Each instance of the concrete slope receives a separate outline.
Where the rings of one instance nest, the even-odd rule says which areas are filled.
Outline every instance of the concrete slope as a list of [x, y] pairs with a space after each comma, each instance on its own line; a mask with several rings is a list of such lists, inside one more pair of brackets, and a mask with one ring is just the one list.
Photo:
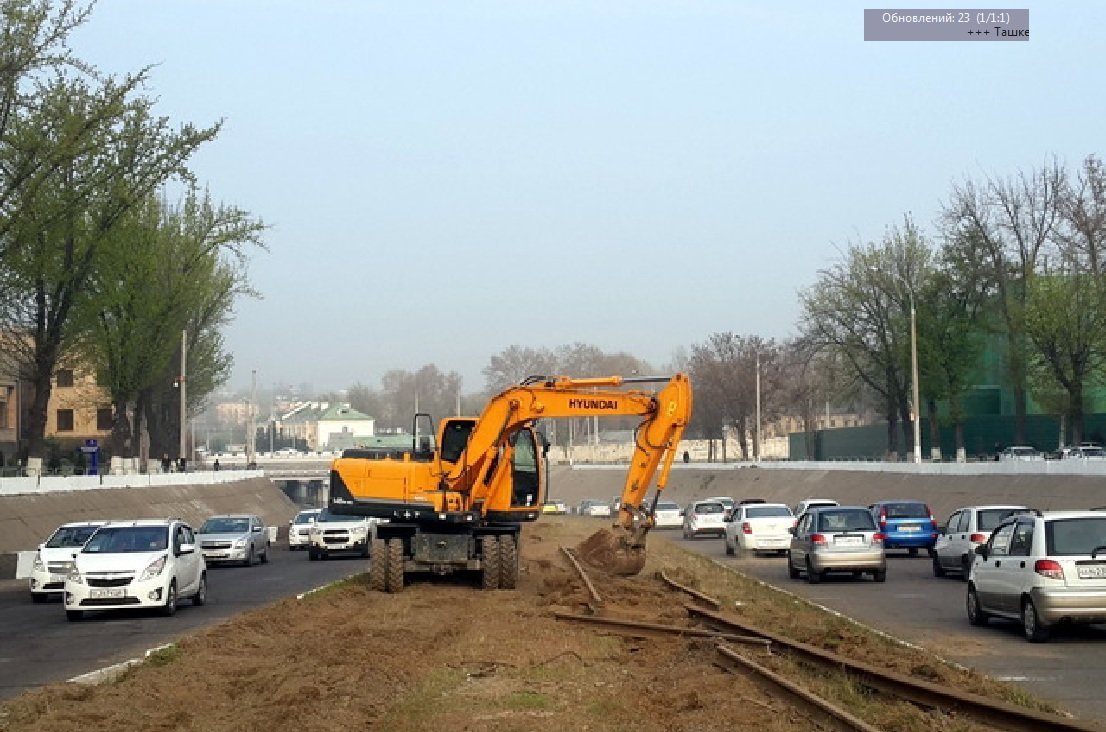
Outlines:
[[[925, 500], [940, 524], [955, 510], [964, 505], [1008, 503], [1043, 509], [1079, 509], [1106, 505], [1106, 482], [1102, 477], [1086, 475], [1000, 475], [960, 476], [848, 471], [746, 468], [718, 470], [678, 465], [673, 468], [664, 496], [683, 505], [692, 500], [713, 496], [731, 496], [738, 499], [757, 497], [794, 506], [801, 499], [811, 497], [833, 498], [844, 504], [867, 505], [877, 500], [903, 498]], [[551, 469], [549, 495], [566, 501], [571, 506], [586, 498], [609, 499], [620, 494], [626, 473], [624, 467], [599, 469], [558, 466]]]
[[224, 513], [252, 513], [261, 516], [267, 524], [283, 527], [299, 509], [269, 478], [252, 478], [235, 482], [216, 484], [80, 490], [62, 492], [0, 497], [0, 554], [35, 549], [57, 526], [70, 521], [181, 516], [196, 527], [209, 515]]

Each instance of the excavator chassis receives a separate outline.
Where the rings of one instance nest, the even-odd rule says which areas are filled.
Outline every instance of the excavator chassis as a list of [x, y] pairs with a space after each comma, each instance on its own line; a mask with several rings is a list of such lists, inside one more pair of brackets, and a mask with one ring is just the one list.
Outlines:
[[474, 525], [438, 521], [434, 522], [392, 522], [377, 524], [370, 552], [370, 588], [394, 593], [402, 590], [406, 575], [424, 573], [443, 575], [466, 571], [477, 572], [482, 589], [514, 589], [517, 584], [519, 569], [518, 549], [520, 530], [519, 524], [503, 523]]

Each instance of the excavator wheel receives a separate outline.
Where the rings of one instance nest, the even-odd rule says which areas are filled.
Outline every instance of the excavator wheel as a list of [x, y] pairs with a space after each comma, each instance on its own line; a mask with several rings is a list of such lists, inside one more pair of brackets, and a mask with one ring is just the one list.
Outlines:
[[494, 590], [500, 587], [500, 563], [499, 542], [497, 536], [486, 535], [481, 537], [480, 541], [483, 565], [481, 579], [481, 588], [485, 590]]
[[403, 553], [403, 540], [399, 538], [390, 538], [387, 543], [387, 555], [386, 590], [390, 593], [397, 593], [403, 590], [404, 584], [404, 571], [405, 563]]
[[370, 590], [382, 592], [386, 590], [386, 580], [388, 564], [387, 546], [383, 540], [375, 539], [371, 542], [370, 554], [369, 585]]
[[646, 558], [644, 546], [631, 546], [625, 537], [621, 534], [609, 529], [600, 529], [578, 545], [575, 552], [579, 559], [592, 568], [613, 575], [629, 576], [638, 574], [643, 569]]
[[500, 589], [512, 590], [516, 588], [519, 575], [519, 560], [517, 544], [514, 537], [510, 535], [505, 535], [499, 538], [499, 552], [500, 574], [499, 585]]

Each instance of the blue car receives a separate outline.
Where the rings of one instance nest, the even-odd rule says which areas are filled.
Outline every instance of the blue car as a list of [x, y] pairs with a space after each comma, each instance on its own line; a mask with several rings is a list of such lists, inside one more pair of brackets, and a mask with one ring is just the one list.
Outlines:
[[869, 508], [881, 531], [884, 535], [884, 545], [886, 549], [902, 548], [907, 550], [911, 556], [917, 555], [919, 549], [925, 549], [931, 555], [938, 537], [937, 524], [927, 504], [921, 501], [911, 500], [890, 500], [873, 503]]

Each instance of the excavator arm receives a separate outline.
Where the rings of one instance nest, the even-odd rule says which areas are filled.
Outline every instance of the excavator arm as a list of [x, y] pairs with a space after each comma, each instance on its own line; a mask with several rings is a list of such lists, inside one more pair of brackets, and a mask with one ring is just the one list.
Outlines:
[[[657, 496], [666, 486], [677, 448], [691, 415], [692, 393], [688, 377], [682, 373], [669, 377], [609, 377], [577, 379], [562, 376], [549, 379], [536, 378], [507, 389], [491, 399], [473, 426], [464, 449], [455, 461], [441, 460], [441, 488], [466, 494], [468, 506], [497, 505], [504, 500], [495, 493], [502, 489], [503, 481], [495, 479], [495, 472], [504, 469], [503, 453], [512, 434], [542, 418], [641, 416], [642, 420], [635, 432], [635, 447], [621, 495], [614, 537], [607, 540], [603, 551], [631, 558], [622, 565], [639, 570], [644, 560], [645, 535], [653, 525], [652, 513], [642, 509], [643, 501], [655, 476]], [[633, 388], [619, 388], [631, 384], [667, 382], [658, 392], [648, 392]], [[591, 563], [611, 566], [612, 561], [597, 561]]]

